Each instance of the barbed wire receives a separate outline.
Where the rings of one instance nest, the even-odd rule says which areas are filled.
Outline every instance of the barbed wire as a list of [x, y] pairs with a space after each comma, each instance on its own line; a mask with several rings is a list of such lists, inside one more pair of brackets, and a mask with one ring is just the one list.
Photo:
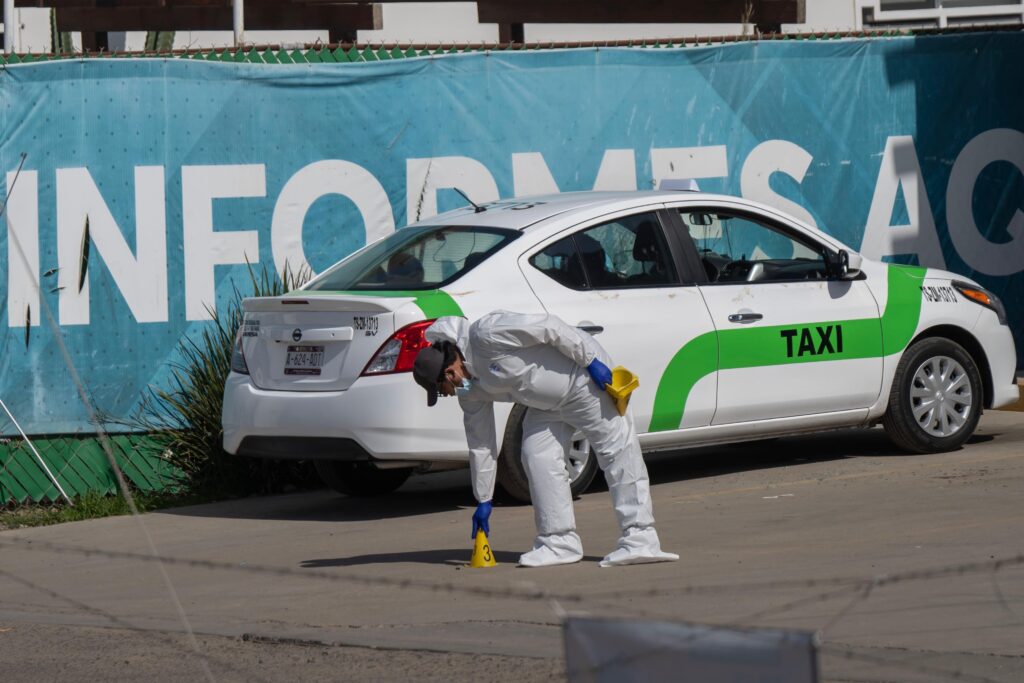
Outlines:
[[977, 674], [968, 673], [962, 669], [950, 669], [896, 660], [872, 655], [858, 651], [847, 645], [828, 643], [819, 643], [818, 650], [823, 654], [828, 654], [850, 660], [859, 660], [877, 665], [886, 665], [918, 673], [934, 676], [941, 676], [949, 680], [964, 681], [971, 683], [1007, 683], [1006, 681]]
[[[723, 592], [733, 592], [738, 589], [750, 590], [763, 589], [810, 588], [833, 585], [841, 586], [860, 585], [865, 579], [861, 577], [844, 577], [770, 580], [703, 585], [685, 585], [673, 589], [673, 594], [682, 595], [699, 593], [703, 594]], [[639, 598], [660, 598], [666, 589], [657, 587], [646, 588], [611, 591], [599, 591], [588, 594], [594, 598], [634, 599]]]
[[162, 556], [158, 557], [136, 552], [83, 547], [36, 540], [22, 539], [12, 536], [0, 539], [0, 546], [19, 547], [31, 550], [96, 557], [154, 562], [161, 561], [173, 565], [197, 568], [265, 574], [291, 578], [312, 579], [336, 583], [353, 583], [391, 588], [424, 590], [431, 592], [460, 593], [482, 597], [554, 600], [571, 603], [592, 600], [613, 600], [640, 597], [656, 598], [669, 596], [742, 590], [756, 588], [810, 588], [836, 582], [850, 583], [837, 589], [803, 597], [756, 612], [747, 617], [752, 621], [764, 616], [787, 611], [807, 603], [825, 600], [850, 592], [861, 591], [869, 585], [872, 589], [913, 581], [924, 581], [971, 573], [995, 571], [1006, 567], [1024, 565], [1024, 554], [1015, 555], [974, 562], [965, 562], [879, 575], [868, 579], [833, 579], [783, 580], [776, 582], [737, 583], [732, 585], [718, 584], [709, 586], [691, 585], [642, 591], [630, 590], [591, 594], [550, 591], [533, 584], [521, 588], [476, 586], [419, 579], [394, 579], [378, 575], [349, 572], [336, 573], [322, 569], [287, 567], [248, 563], [244, 565], [224, 561]]
[[206, 661], [207, 668], [212, 661], [229, 671], [244, 674], [247, 680], [258, 681], [262, 683], [272, 683], [267, 679], [263, 678], [248, 670], [240, 668], [236, 665], [221, 658], [202, 652], [196, 653], [190, 645], [183, 645], [160, 631], [142, 628], [101, 608], [88, 604], [69, 596], [63, 594], [8, 571], [0, 568], [0, 576], [55, 599], [59, 600], [75, 608], [101, 617], [109, 621], [114, 625], [125, 630], [141, 633], [172, 647], [183, 654], [197, 655]]
[[1018, 623], [1024, 622], [1024, 618], [1014, 609], [1010, 605], [1005, 596], [999, 583], [998, 574], [998, 570], [993, 570], [991, 577], [991, 584], [997, 600], [1006, 612]]
[[[33, 551], [148, 562], [160, 561], [167, 565], [293, 578], [305, 578], [333, 583], [356, 584], [411, 590], [454, 593], [479, 597], [527, 600], [549, 603], [561, 621], [566, 614], [559, 604], [598, 604], [620, 612], [625, 609], [639, 617], [678, 620], [678, 615], [664, 615], [653, 609], [614, 604], [614, 600], [718, 593], [756, 588], [768, 589], [775, 588], [793, 589], [828, 586], [836, 587], [754, 612], [725, 624], [699, 624], [708, 633], [725, 630], [754, 630], [750, 622], [789, 612], [803, 605], [824, 602], [852, 593], [852, 597], [816, 631], [817, 640], [880, 587], [905, 583], [987, 572], [996, 573], [1005, 568], [1024, 565], [1024, 554], [910, 570], [867, 578], [843, 577], [701, 585], [697, 584], [644, 590], [628, 590], [594, 593], [565, 592], [548, 590], [533, 583], [516, 586], [477, 586], [421, 579], [394, 578], [365, 574], [251, 564], [241, 565], [221, 561], [173, 557], [156, 557], [148, 554], [78, 546], [9, 536], [0, 538], [0, 547], [19, 548]], [[819, 650], [847, 658], [975, 683], [1005, 683], [999, 680], [968, 673], [962, 670], [920, 665], [867, 655], [841, 644], [825, 643]], [[593, 673], [628, 664], [679, 646], [678, 641], [671, 646], [656, 646], [606, 661], [592, 667]], [[1, 570], [0, 574], [84, 609], [114, 620], [119, 618]], [[134, 630], [139, 628], [119, 619], [118, 624]], [[569, 674], [587, 673], [589, 669], [573, 670]], [[1000, 590], [1001, 601], [1012, 612]], [[690, 639], [702, 637], [699, 632]]]
[[[312, 568], [301, 569], [249, 563], [242, 565], [223, 561], [164, 556], [156, 557], [142, 553], [77, 546], [33, 539], [23, 539], [14, 535], [0, 537], [0, 547], [18, 547], [35, 551], [150, 562], [164, 562], [170, 565], [213, 570], [260, 574], [280, 577], [313, 579], [336, 583], [357, 583], [365, 585], [473, 595], [480, 597], [529, 599], [542, 601], [553, 600], [569, 603], [616, 600], [641, 596], [654, 598], [689, 594], [716, 593], [730, 590], [727, 584], [704, 586], [698, 584], [655, 589], [648, 591], [627, 590], [594, 594], [552, 591], [533, 584], [517, 587], [506, 586], [500, 587], [461, 584], [423, 579], [401, 578], [346, 572], [333, 572]], [[803, 604], [826, 600], [850, 592], [862, 591], [869, 585], [872, 589], [910, 581], [927, 580], [971, 573], [995, 571], [1008, 567], [1024, 565], [1024, 553], [982, 561], [960, 563], [864, 578], [839, 588], [796, 599], [749, 615], [746, 619], [753, 620], [776, 613], [789, 611]], [[732, 583], [732, 591], [753, 587], [764, 588], [795, 588], [827, 585], [832, 581], [850, 582], [849, 578], [829, 579], [811, 578], [804, 581], [788, 579], [776, 582]]]
[[[935, 676], [941, 676], [947, 679], [972, 683], [1007, 683], [1009, 682], [977, 674], [969, 673], [962, 669], [955, 669], [925, 665], [866, 654], [845, 645], [828, 643], [817, 643], [818, 652], [850, 660], [860, 660], [880, 666], [884, 665], [912, 672]], [[697, 640], [717, 631], [734, 633], [739, 630], [747, 630], [752, 631], [756, 629], [741, 629], [734, 626], [721, 626], [705, 624], [690, 624], [708, 630], [703, 633], [697, 633], [668, 645], [660, 645], [627, 654], [589, 666], [567, 668], [568, 677], [604, 672], [613, 667], [623, 667], [650, 657], [676, 650], [682, 644]]]
[[[745, 625], [738, 621], [722, 624], [692, 623], [688, 625], [702, 630], [668, 644], [657, 645], [626, 653], [594, 664], [569, 668], [567, 663], [567, 672], [569, 676], [601, 673], [613, 668], [625, 667], [650, 657], [676, 651], [683, 645], [694, 642], [718, 632], [743, 632], [764, 634], [768, 628]], [[964, 681], [971, 683], [1008, 683], [1001, 680], [981, 675], [969, 673], [964, 670], [932, 666], [864, 654], [852, 646], [840, 643], [823, 643], [815, 634], [814, 639], [818, 652], [853, 660], [858, 659], [878, 665], [883, 665], [932, 676], [941, 676], [949, 680]], [[854, 603], [849, 603], [828, 621], [831, 626], [850, 611]], [[856, 596], [855, 601], [867, 598], [868, 590]], [[666, 619], [659, 615], [660, 620]]]
[[[916, 570], [898, 575], [882, 576], [863, 581], [857, 586], [850, 586], [792, 601], [721, 624], [693, 623], [688, 625], [703, 629], [670, 644], [658, 645], [627, 653], [592, 665], [568, 669], [569, 676], [601, 673], [613, 667], [623, 667], [650, 657], [676, 650], [681, 646], [701, 639], [717, 632], [762, 632], [771, 627], [751, 626], [750, 622], [773, 613], [784, 613], [804, 604], [829, 600], [856, 588], [856, 594], [812, 634], [818, 651], [840, 655], [847, 659], [859, 659], [878, 665], [882, 664], [918, 673], [943, 676], [949, 679], [974, 683], [1007, 683], [998, 679], [968, 673], [964, 670], [922, 665], [863, 654], [848, 645], [824, 642], [824, 634], [850, 613], [855, 606], [868, 599], [876, 587], [883, 584], [889, 585], [907, 580], [927, 580], [982, 571], [981, 563], [964, 563], [927, 570]], [[626, 608], [639, 617], [663, 620], [673, 618], [646, 608]], [[1000, 569], [1010, 565], [1002, 558], [988, 563], [994, 575]], [[1022, 561], [1013, 564], [1024, 563], [1024, 556], [1017, 556]]]
[[[110, 438], [102, 423], [68, 350], [50, 305], [37, 279], [30, 278], [35, 293], [41, 306], [43, 314], [77, 394], [95, 431], [99, 443], [119, 489], [144, 540], [151, 557], [156, 560], [157, 568], [164, 586], [171, 599], [178, 618], [183, 624], [187, 637], [208, 681], [217, 683], [203, 655], [187, 615], [147, 526], [139, 511], [125, 476], [114, 454]], [[8, 237], [25, 272], [34, 272], [16, 230], [8, 230]], [[21, 152], [18, 168], [8, 185], [0, 214], [5, 213], [27, 157], [26, 152]], [[88, 244], [88, 221], [86, 219], [83, 246]], [[30, 320], [26, 320], [27, 331], [31, 329]], [[79, 278], [84, 278], [87, 272], [83, 269]]]
[[[677, 649], [682, 644], [694, 641], [717, 631], [753, 631], [758, 629], [748, 624], [765, 617], [788, 612], [806, 604], [825, 602], [852, 592], [854, 596], [813, 633], [820, 652], [825, 633], [837, 624], [859, 604], [868, 599], [877, 587], [918, 580], [928, 580], [991, 571], [994, 579], [998, 571], [1005, 567], [1024, 564], [1024, 554], [981, 562], [960, 563], [925, 569], [921, 569], [857, 580], [854, 584], [804, 597], [758, 611], [723, 624], [695, 624], [707, 630], [666, 645], [660, 645], [621, 655], [588, 667], [579, 667], [569, 670], [570, 675], [596, 674], [613, 667], [627, 666], [643, 659]], [[981, 683], [1006, 683], [997, 679], [967, 673], [963, 670], [920, 665], [883, 658], [872, 658], [838, 644], [829, 644], [829, 651], [848, 653], [848, 658], [872, 661], [918, 673], [943, 676], [953, 680]], [[811, 579], [806, 582], [797, 581], [759, 582], [762, 587], [777, 587], [780, 583], [792, 588], [795, 584], [815, 582], [819, 585], [850, 580], [838, 578], [834, 579]], [[664, 619], [672, 617], [647, 609], [634, 607], [631, 612], [640, 617]], [[668, 591], [655, 590], [642, 592], [652, 598]], [[997, 595], [1012, 614], [1016, 615], [999, 590]], [[713, 587], [723, 590], [725, 584]], [[640, 591], [631, 591], [633, 596]]]

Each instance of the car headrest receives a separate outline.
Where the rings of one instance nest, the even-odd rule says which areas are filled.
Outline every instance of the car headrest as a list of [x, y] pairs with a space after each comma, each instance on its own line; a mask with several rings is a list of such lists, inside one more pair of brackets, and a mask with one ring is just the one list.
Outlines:
[[595, 270], [604, 271], [606, 264], [606, 254], [600, 242], [590, 236], [582, 234], [578, 234], [574, 237], [582, 259], [589, 270]]
[[646, 220], [638, 224], [635, 232], [636, 238], [633, 245], [632, 253], [634, 260], [648, 262], [660, 261], [659, 248], [656, 232], [656, 226], [652, 221]]
[[606, 252], [599, 241], [587, 235], [577, 234], [575, 239], [585, 269], [593, 286], [598, 287], [608, 284], [612, 277], [608, 270]]
[[387, 268], [387, 274], [390, 280], [413, 284], [418, 284], [423, 282], [424, 276], [424, 269], [421, 262], [414, 256], [406, 252], [401, 252], [392, 256], [389, 260]]

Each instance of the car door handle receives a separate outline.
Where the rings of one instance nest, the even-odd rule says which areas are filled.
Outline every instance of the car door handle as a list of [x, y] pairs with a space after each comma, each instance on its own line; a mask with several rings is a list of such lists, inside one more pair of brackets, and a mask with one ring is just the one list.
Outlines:
[[578, 329], [582, 330], [592, 335], [598, 334], [604, 331], [604, 327], [597, 325], [578, 325]]
[[745, 323], [757, 321], [763, 319], [763, 315], [759, 313], [736, 313], [728, 316], [729, 322], [738, 323]]

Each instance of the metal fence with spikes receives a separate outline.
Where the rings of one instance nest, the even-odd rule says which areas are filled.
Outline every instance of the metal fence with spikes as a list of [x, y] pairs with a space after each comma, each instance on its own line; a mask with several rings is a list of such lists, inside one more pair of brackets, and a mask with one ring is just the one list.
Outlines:
[[[106, 495], [116, 493], [118, 486], [114, 473], [95, 433], [51, 436], [11, 437], [0, 438], [0, 506], [13, 507], [29, 504], [53, 504], [63, 500], [61, 489], [72, 499], [90, 492]], [[161, 491], [175, 484], [179, 477], [173, 466], [161, 457], [161, 451], [143, 434], [117, 434], [109, 437], [119, 466], [133, 487], [141, 491]], [[8, 417], [0, 412], [0, 423]]]
[[741, 42], [776, 41], [817, 41], [939, 35], [976, 32], [1020, 32], [1024, 27], [1020, 24], [981, 24], [940, 28], [907, 28], [897, 29], [758, 34], [754, 35], [731, 35], [567, 42], [426, 44], [306, 44], [300, 47], [288, 47], [275, 45], [138, 52], [107, 52], [0, 54], [0, 66], [69, 59], [177, 58], [221, 62], [265, 64], [348, 64], [476, 52], [532, 51], [554, 49], [603, 48], [643, 48], [656, 49], [694, 47]]

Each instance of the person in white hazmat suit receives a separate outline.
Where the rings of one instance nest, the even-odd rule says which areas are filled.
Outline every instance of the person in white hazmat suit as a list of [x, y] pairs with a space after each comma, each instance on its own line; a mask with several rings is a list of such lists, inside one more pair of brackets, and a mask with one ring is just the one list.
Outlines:
[[662, 551], [654, 523], [648, 476], [630, 411], [621, 417], [603, 388], [611, 381], [610, 359], [602, 347], [588, 334], [551, 315], [495, 311], [470, 324], [462, 317], [441, 317], [425, 333], [431, 346], [420, 351], [414, 364], [414, 379], [428, 391], [428, 405], [435, 405], [438, 395], [456, 395], [464, 412], [464, 424], [469, 448], [473, 493], [479, 504], [473, 518], [473, 536], [479, 527], [489, 533], [489, 518], [496, 477], [498, 451], [493, 402], [514, 402], [527, 407], [523, 428], [522, 454], [534, 508], [537, 533], [533, 549], [519, 557], [520, 566], [535, 567], [579, 562], [583, 556], [582, 542], [576, 531], [570, 483], [564, 460], [565, 449], [576, 429], [588, 438], [608, 483], [621, 533], [617, 548], [601, 560], [600, 567], [677, 560], [678, 555]]

